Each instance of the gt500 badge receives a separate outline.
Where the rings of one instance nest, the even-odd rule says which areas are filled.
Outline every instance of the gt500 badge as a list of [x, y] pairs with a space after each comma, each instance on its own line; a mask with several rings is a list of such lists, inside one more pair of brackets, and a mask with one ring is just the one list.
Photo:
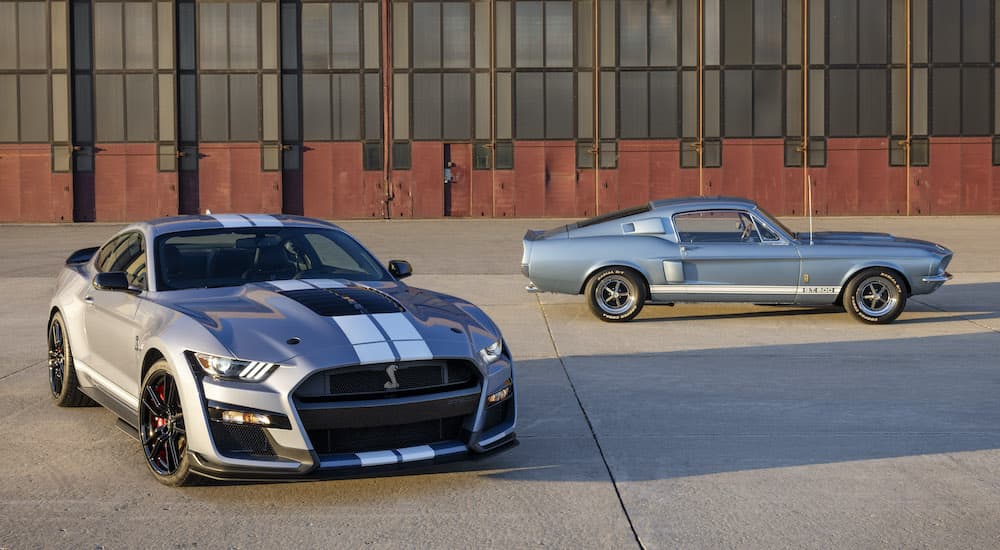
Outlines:
[[800, 294], [838, 294], [840, 290], [840, 287], [824, 286], [808, 287], [804, 286], [800, 286], [797, 292]]

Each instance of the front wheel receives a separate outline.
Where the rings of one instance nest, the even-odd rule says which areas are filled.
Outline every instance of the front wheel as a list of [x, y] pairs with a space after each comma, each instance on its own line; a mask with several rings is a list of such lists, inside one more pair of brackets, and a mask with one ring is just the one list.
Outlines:
[[632, 270], [626, 268], [612, 267], [600, 270], [591, 276], [587, 283], [585, 291], [591, 311], [600, 319], [607, 322], [624, 322], [632, 319], [642, 310], [646, 297], [645, 285], [640, 276]]
[[196, 480], [197, 476], [191, 472], [184, 418], [181, 404], [179, 387], [166, 361], [161, 359], [152, 366], [143, 381], [140, 406], [139, 431], [140, 439], [149, 468], [158, 481], [169, 486], [179, 486], [190, 484]]
[[906, 300], [906, 294], [897, 274], [891, 270], [874, 268], [865, 270], [857, 274], [850, 282], [845, 290], [844, 296], [845, 308], [852, 317], [860, 321], [871, 324], [888, 324], [897, 318], [905, 308]]

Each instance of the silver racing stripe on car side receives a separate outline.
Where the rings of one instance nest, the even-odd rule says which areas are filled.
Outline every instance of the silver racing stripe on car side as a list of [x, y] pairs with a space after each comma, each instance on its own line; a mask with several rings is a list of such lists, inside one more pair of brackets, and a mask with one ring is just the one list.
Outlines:
[[650, 285], [650, 292], [654, 294], [729, 294], [772, 295], [802, 294], [815, 295], [836, 295], [840, 293], [842, 287], [838, 286], [778, 286], [756, 285], [719, 285], [707, 284], [693, 285], [671, 284], [669, 285]]

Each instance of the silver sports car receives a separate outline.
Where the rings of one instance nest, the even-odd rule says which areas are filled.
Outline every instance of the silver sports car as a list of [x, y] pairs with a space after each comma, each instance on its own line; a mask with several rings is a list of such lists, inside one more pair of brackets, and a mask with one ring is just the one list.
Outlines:
[[878, 233], [823, 232], [794, 233], [749, 200], [722, 197], [662, 200], [546, 231], [528, 231], [523, 240], [522, 273], [529, 278], [528, 290], [586, 295], [592, 312], [604, 321], [628, 321], [637, 315], [645, 303], [670, 304], [677, 302], [745, 302], [763, 304], [842, 305], [852, 317], [867, 323], [890, 323], [904, 310], [908, 296], [931, 293], [952, 277], [946, 270], [953, 252], [937, 244]]
[[177, 486], [204, 476], [215, 478], [276, 478], [310, 475], [362, 474], [407, 463], [436, 461], [495, 451], [514, 442], [516, 415], [513, 362], [497, 326], [478, 307], [457, 298], [407, 286], [399, 281], [412, 273], [406, 261], [390, 261], [386, 270], [359, 242], [335, 225], [302, 217], [230, 214], [165, 218], [129, 226], [100, 247], [81, 250], [70, 256], [58, 277], [48, 328], [50, 389], [59, 406], [103, 405], [120, 417], [119, 425], [138, 438], [156, 480]]

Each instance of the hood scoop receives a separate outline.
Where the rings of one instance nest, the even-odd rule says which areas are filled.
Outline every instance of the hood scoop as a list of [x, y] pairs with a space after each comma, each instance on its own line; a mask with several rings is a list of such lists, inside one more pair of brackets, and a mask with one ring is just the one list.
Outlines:
[[389, 296], [374, 289], [355, 287], [349, 288], [309, 289], [281, 291], [280, 294], [307, 307], [319, 315], [330, 317], [371, 314], [390, 313], [400, 313], [405, 311], [401, 304]]

